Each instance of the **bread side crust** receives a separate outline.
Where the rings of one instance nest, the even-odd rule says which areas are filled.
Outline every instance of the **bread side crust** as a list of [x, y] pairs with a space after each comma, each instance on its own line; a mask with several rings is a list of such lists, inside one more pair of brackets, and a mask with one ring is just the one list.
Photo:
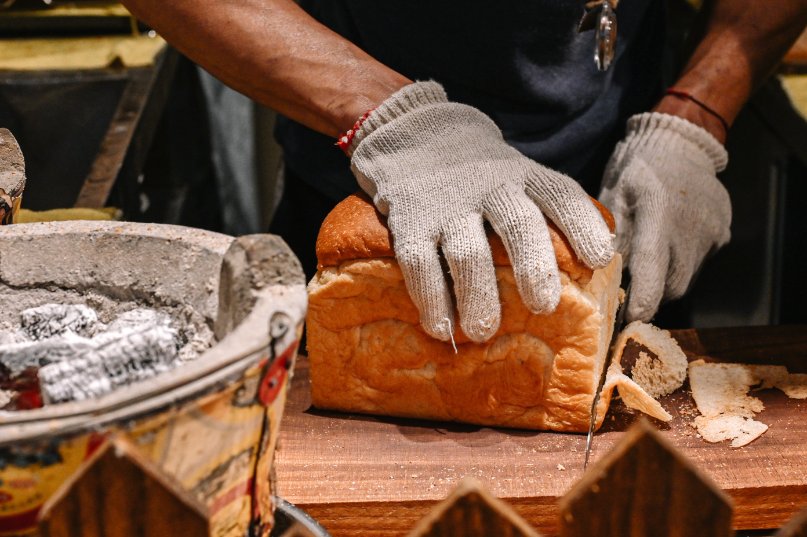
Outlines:
[[334, 267], [322, 267], [309, 285], [308, 350], [311, 365], [312, 399], [315, 407], [362, 413], [456, 421], [486, 425], [582, 432], [588, 429], [589, 412], [613, 326], [622, 261], [617, 255], [609, 266], [592, 272], [591, 277], [577, 280], [562, 272], [561, 303], [551, 315], [533, 315], [521, 302], [510, 266], [495, 267], [502, 305], [502, 324], [495, 337], [483, 344], [474, 344], [458, 332], [456, 355], [451, 344], [435, 340], [421, 330], [417, 310], [407, 294], [400, 269], [392, 257], [346, 261]]

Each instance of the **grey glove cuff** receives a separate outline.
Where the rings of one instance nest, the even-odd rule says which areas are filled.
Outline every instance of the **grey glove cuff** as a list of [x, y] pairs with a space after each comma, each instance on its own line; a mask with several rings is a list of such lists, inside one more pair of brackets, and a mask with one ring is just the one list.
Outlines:
[[432, 81], [425, 82], [416, 82], [405, 86], [390, 96], [377, 108], [367, 118], [356, 133], [348, 149], [348, 154], [352, 155], [355, 150], [364, 138], [380, 127], [401, 116], [418, 108], [435, 104], [443, 104], [449, 102], [442, 84]]
[[[627, 122], [627, 137], [631, 139], [632, 144], [650, 146], [659, 145], [665, 148], [670, 149], [684, 141], [692, 144], [702, 150], [715, 167], [715, 173], [723, 171], [726, 167], [728, 162], [728, 154], [725, 148], [716, 138], [703, 128], [677, 116], [654, 112], [633, 115]], [[663, 136], [657, 135], [660, 130], [670, 134], [678, 134], [681, 138], [669, 135]]]

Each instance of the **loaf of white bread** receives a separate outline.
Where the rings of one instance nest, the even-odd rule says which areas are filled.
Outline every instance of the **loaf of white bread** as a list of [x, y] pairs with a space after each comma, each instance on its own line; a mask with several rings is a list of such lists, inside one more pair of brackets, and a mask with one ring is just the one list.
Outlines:
[[[426, 334], [419, 325], [419, 315], [408, 294], [392, 248], [392, 240], [383, 218], [365, 195], [352, 195], [339, 204], [324, 221], [317, 242], [318, 272], [309, 284], [307, 331], [313, 405], [319, 408], [380, 415], [454, 421], [484, 425], [543, 430], [585, 432], [589, 426], [591, 405], [605, 361], [620, 293], [621, 258], [617, 255], [607, 267], [592, 271], [579, 261], [565, 238], [550, 223], [550, 231], [562, 281], [561, 300], [554, 314], [534, 315], [521, 302], [505, 248], [496, 234], [489, 233], [502, 307], [502, 321], [498, 332], [487, 343], [473, 343], [459, 330], [455, 335], [457, 349]], [[615, 387], [634, 406], [665, 420], [670, 416], [625, 375], [615, 363], [597, 409], [597, 427], [602, 423]], [[613, 219], [604, 207], [597, 205], [612, 231]]]

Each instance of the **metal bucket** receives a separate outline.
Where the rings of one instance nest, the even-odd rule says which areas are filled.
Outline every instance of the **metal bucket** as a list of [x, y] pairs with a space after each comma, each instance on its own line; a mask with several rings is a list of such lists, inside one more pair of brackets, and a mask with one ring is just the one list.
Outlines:
[[0, 227], [0, 289], [28, 289], [93, 290], [119, 300], [136, 300], [147, 305], [184, 304], [200, 313], [214, 330], [218, 342], [192, 362], [153, 379], [136, 383], [97, 399], [55, 405], [29, 411], [0, 412], [0, 536], [34, 533], [39, 508], [111, 433], [123, 433], [157, 466], [207, 507], [212, 535], [242, 537], [249, 531], [267, 535], [273, 524], [271, 468], [282, 413], [307, 305], [303, 274], [296, 259], [281, 239], [267, 234], [235, 238], [188, 228], [144, 224], [97, 222], [67, 222]]

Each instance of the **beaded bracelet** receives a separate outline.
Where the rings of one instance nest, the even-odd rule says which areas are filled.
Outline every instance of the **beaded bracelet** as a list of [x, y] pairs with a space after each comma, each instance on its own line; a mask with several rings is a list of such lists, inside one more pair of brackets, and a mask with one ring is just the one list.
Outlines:
[[356, 134], [363, 123], [375, 109], [370, 109], [357, 119], [352, 128], [348, 130], [337, 139], [336, 144], [347, 156], [350, 156], [349, 152], [349, 148]]
[[729, 130], [729, 124], [719, 113], [698, 99], [688, 92], [677, 88], [670, 88], [665, 91], [665, 95], [670, 95], [689, 100], [691, 101], [700, 107], [705, 111], [719, 120], [727, 134]]

